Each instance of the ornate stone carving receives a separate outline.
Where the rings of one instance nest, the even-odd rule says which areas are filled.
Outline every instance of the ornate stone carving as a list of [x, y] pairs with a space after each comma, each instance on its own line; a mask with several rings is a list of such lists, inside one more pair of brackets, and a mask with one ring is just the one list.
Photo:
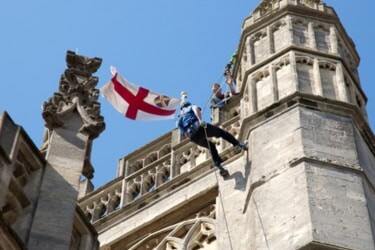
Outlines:
[[313, 7], [317, 4], [319, 4], [322, 2], [319, 0], [300, 0], [300, 2], [301, 4], [309, 7]]
[[160, 231], [153, 233], [149, 235], [135, 245], [130, 248], [130, 250], [139, 250], [150, 249], [161, 250], [168, 249], [166, 250], [179, 249], [217, 249], [216, 234], [216, 220], [206, 217], [199, 217], [199, 218], [187, 220], [160, 230]]
[[82, 119], [83, 124], [80, 129], [80, 132], [88, 134], [91, 139], [96, 138], [105, 128], [104, 118], [100, 114], [100, 105], [97, 101], [99, 94], [99, 90], [95, 88], [98, 81], [98, 78], [91, 75], [100, 67], [102, 59], [98, 58], [88, 58], [84, 56], [76, 55], [74, 52], [68, 51], [66, 56], [67, 68], [61, 76], [59, 87], [59, 92], [55, 93], [50, 99], [43, 104], [43, 111], [42, 115], [46, 123], [45, 125], [50, 131], [57, 127], [65, 126], [63, 117], [73, 112], [77, 111]]
[[275, 9], [277, 1], [278, 2], [282, 0], [263, 0], [260, 4], [255, 10], [254, 12], [259, 12], [261, 16], [266, 14], [270, 12], [274, 9]]
[[280, 2], [288, 2], [285, 4], [292, 5], [302, 5], [311, 8], [317, 8], [318, 5], [323, 4], [320, 0], [298, 0], [294, 1], [280, 0], [263, 0], [259, 5], [254, 11], [254, 13], [258, 13], [260, 17], [270, 13], [275, 10], [280, 8]]

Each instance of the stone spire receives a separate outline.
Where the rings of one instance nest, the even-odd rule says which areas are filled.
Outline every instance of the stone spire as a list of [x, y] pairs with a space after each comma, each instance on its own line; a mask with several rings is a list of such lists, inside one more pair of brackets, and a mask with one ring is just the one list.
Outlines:
[[100, 113], [100, 105], [97, 101], [99, 91], [95, 87], [99, 79], [91, 75], [100, 67], [101, 59], [84, 57], [68, 51], [66, 58], [68, 68], [63, 72], [59, 85], [59, 92], [55, 93], [48, 101], [44, 103], [43, 117], [46, 123], [45, 141], [42, 150], [45, 154], [46, 162], [47, 162], [43, 179], [40, 189], [39, 199], [32, 227], [28, 249], [66, 249], [70, 245], [77, 199], [79, 194], [81, 178], [83, 174], [87, 179], [92, 179], [94, 170], [90, 162], [91, 147], [93, 139], [99, 136], [106, 126]]
[[[47, 153], [51, 134], [54, 129], [59, 128], [71, 129], [76, 130], [71, 125], [75, 125], [79, 126], [77, 132], [87, 135], [90, 140], [88, 143], [88, 148], [84, 167], [82, 172], [84, 176], [91, 180], [94, 170], [89, 160], [91, 151], [91, 141], [97, 137], [105, 128], [104, 118], [100, 114], [100, 105], [97, 101], [99, 94], [99, 90], [95, 88], [99, 79], [92, 75], [100, 67], [102, 59], [98, 58], [90, 58], [73, 53], [75, 52], [68, 51], [66, 56], [67, 68], [61, 76], [59, 87], [59, 92], [57, 92], [47, 101], [43, 105], [43, 110], [42, 115], [45, 121], [46, 131], [45, 129], [44, 140], [41, 150], [43, 154]], [[78, 114], [80, 122], [71, 124], [69, 121], [73, 114]]]

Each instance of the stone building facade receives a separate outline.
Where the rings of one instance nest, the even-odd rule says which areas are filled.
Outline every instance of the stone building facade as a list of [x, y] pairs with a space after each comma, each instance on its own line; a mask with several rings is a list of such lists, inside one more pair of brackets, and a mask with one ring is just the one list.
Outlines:
[[[208, 151], [182, 138], [177, 130], [170, 131], [136, 151], [119, 160], [116, 179], [93, 191], [90, 184], [93, 169], [89, 159], [92, 140], [105, 128], [100, 112], [95, 87], [97, 79], [91, 75], [100, 66], [100, 60], [87, 58], [67, 53], [68, 71], [63, 74], [59, 90], [45, 105], [46, 138], [42, 153], [35, 147], [21, 127], [14, 124], [5, 112], [0, 118], [0, 184], [3, 190], [0, 194], [1, 215], [0, 226], [0, 249], [69, 249], [139, 250], [154, 249], [224, 250], [271, 249], [375, 249], [375, 193], [375, 138], [368, 124], [365, 105], [367, 100], [360, 83], [358, 73], [359, 56], [333, 8], [318, 0], [263, 0], [244, 22], [236, 60], [233, 71], [240, 94], [223, 108], [211, 110], [213, 122], [232, 133], [238, 138], [249, 142], [249, 151], [241, 153], [221, 139], [214, 140], [230, 174], [225, 181], [214, 171]], [[56, 206], [64, 206], [65, 215], [59, 219], [50, 220], [56, 213]], [[52, 229], [61, 223], [62, 228], [57, 231]]]

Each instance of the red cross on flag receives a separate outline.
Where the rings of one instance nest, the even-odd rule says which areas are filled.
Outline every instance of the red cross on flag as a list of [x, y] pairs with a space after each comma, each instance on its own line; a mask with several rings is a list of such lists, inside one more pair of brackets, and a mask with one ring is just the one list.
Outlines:
[[174, 115], [180, 100], [175, 98], [171, 98], [167, 96], [155, 93], [147, 89], [135, 85], [129, 82], [125, 79], [117, 72], [113, 72], [114, 74], [111, 80], [104, 85], [101, 89], [101, 92], [106, 99], [113, 105], [116, 110], [123, 114], [128, 118], [134, 120], [143, 120], [148, 121], [155, 120], [174, 119]]

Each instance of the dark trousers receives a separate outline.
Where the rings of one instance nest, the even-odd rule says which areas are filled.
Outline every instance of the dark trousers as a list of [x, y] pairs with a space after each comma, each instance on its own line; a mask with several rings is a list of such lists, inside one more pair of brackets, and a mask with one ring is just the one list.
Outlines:
[[220, 165], [223, 161], [220, 157], [214, 143], [208, 140], [208, 138], [213, 137], [220, 137], [224, 139], [230, 143], [235, 146], [239, 144], [239, 141], [232, 135], [226, 131], [216, 126], [209, 124], [208, 123], [206, 129], [201, 126], [199, 126], [199, 127], [195, 133], [190, 137], [191, 141], [197, 144], [210, 150], [211, 155], [215, 165], [216, 166]]

